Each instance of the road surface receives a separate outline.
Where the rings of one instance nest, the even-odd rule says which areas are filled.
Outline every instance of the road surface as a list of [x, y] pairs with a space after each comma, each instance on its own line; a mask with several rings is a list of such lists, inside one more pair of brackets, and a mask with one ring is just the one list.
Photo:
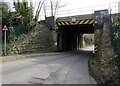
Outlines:
[[91, 51], [86, 51], [76, 50], [78, 51], [66, 52], [60, 55], [48, 56], [39, 56], [32, 58], [22, 59], [24, 60], [19, 60], [8, 62], [4, 62], [2, 65], [2, 83], [5, 84], [96, 84], [96, 82], [89, 73], [88, 63], [88, 59], [89, 59], [91, 55]]

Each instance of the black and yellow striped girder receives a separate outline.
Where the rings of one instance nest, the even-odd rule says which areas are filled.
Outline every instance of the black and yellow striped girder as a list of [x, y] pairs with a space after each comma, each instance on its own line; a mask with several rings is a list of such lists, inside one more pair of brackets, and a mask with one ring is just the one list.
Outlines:
[[94, 19], [87, 19], [85, 20], [77, 20], [76, 22], [66, 21], [57, 22], [56, 24], [59, 26], [68, 25], [74, 25], [87, 24], [93, 24], [94, 23]]

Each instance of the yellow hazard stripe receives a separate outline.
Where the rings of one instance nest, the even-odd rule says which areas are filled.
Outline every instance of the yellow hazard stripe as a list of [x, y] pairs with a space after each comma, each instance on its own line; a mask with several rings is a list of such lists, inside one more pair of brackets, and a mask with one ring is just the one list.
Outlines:
[[97, 46], [94, 47], [97, 48]]
[[78, 24], [80, 22], [78, 21], [74, 24]]
[[56, 24], [61, 25], [59, 22]]
[[65, 25], [64, 22], [61, 22], [62, 25]]
[[90, 24], [94, 23], [94, 20], [92, 20], [88, 23]]
[[98, 49], [94, 50], [94, 51], [98, 51], [96, 50]]
[[68, 22], [64, 22], [68, 25], [70, 24]]
[[69, 23], [72, 25], [75, 23], [71, 22]]
[[93, 19], [89, 19], [85, 20], [79, 20], [75, 22], [68, 21], [64, 21], [58, 22], [57, 23], [58, 26], [65, 25], [71, 25], [84, 24], [93, 24], [95, 20]]
[[83, 23], [86, 24], [91, 20], [88, 20]]
[[78, 24], [83, 24], [84, 20], [83, 20]]
[[97, 44], [94, 48], [94, 51], [97, 52], [98, 51], [97, 47], [98, 48]]

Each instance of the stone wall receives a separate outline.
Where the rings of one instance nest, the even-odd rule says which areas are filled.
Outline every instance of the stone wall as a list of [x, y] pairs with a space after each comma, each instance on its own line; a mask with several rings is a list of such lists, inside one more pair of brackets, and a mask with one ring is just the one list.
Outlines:
[[54, 32], [52, 31], [50, 31], [48, 27], [44, 24], [38, 24], [35, 28], [26, 35], [24, 35], [20, 36], [18, 40], [14, 43], [12, 43], [10, 48], [9, 49], [9, 54], [17, 54], [28, 53], [32, 53], [43, 52], [54, 51], [54, 36], [53, 38]]
[[103, 18], [103, 22], [104, 22], [102, 27], [98, 29], [95, 29], [95, 45], [97, 49], [96, 50], [95, 56], [98, 57], [112, 57], [113, 53], [112, 51], [113, 49], [112, 50], [111, 39], [111, 34], [110, 21], [109, 16], [107, 16]]
[[118, 84], [119, 82], [118, 74], [118, 70], [117, 61], [115, 57], [114, 59], [113, 45], [112, 47], [111, 40], [111, 27], [110, 18], [109, 16], [105, 16], [103, 19], [103, 27], [99, 29], [96, 29], [95, 32], [95, 40], [96, 48], [97, 48], [94, 56], [96, 57], [94, 58], [92, 58], [90, 63], [92, 70], [93, 72], [94, 70], [94, 73], [95, 77], [99, 84], [102, 84], [104, 86], [111, 86], [115, 84]]

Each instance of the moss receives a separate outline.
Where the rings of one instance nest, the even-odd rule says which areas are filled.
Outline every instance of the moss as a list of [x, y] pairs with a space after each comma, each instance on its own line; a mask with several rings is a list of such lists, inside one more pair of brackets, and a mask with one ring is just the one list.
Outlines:
[[90, 65], [96, 76], [100, 81], [103, 86], [111, 86], [117, 84], [119, 84], [120, 79], [119, 76], [119, 69], [117, 64], [115, 63], [117, 63], [115, 59], [115, 61], [113, 61], [113, 57], [104, 57], [103, 59], [102, 57], [100, 61], [95, 58], [93, 59], [91, 59], [90, 64]]

